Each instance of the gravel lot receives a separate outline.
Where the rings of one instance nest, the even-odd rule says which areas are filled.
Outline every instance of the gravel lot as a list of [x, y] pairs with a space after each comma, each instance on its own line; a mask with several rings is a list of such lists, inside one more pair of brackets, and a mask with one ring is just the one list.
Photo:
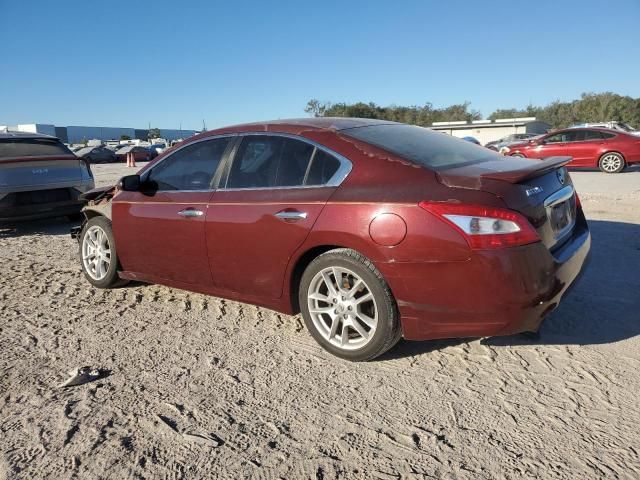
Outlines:
[[[593, 246], [590, 267], [561, 306], [544, 325], [538, 342], [516, 337], [428, 342], [404, 342], [377, 362], [353, 364], [336, 359], [319, 348], [303, 328], [301, 320], [251, 306], [154, 285], [137, 284], [110, 291], [95, 290], [83, 278], [68, 231], [71, 225], [61, 220], [42, 221], [0, 231], [0, 478], [291, 478], [640, 478], [640, 379], [640, 169], [616, 175], [587, 172], [572, 173], [593, 231]], [[84, 365], [100, 366], [112, 372], [106, 379], [70, 389], [57, 388], [72, 368]], [[121, 164], [93, 167], [100, 184], [112, 182], [127, 171]]]

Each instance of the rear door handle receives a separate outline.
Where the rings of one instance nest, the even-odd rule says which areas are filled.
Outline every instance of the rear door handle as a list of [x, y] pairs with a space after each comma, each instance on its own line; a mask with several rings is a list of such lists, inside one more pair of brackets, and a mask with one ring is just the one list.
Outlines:
[[297, 221], [301, 220], [306, 219], [308, 215], [307, 212], [303, 212], [294, 210], [284, 210], [275, 214], [275, 216], [283, 220], [288, 221]]
[[194, 217], [198, 217], [202, 216], [204, 212], [200, 210], [197, 210], [192, 208], [189, 208], [181, 210], [177, 214], [183, 217], [190, 217], [188, 218]]

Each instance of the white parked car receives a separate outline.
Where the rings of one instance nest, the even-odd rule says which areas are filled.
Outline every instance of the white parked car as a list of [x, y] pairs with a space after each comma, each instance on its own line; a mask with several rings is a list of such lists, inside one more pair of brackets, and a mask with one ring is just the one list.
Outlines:
[[610, 122], [590, 123], [585, 123], [572, 125], [572, 126], [568, 128], [582, 128], [589, 127], [606, 128], [616, 130], [635, 135], [640, 135], [640, 130], [635, 129], [629, 125], [623, 122], [609, 121]]

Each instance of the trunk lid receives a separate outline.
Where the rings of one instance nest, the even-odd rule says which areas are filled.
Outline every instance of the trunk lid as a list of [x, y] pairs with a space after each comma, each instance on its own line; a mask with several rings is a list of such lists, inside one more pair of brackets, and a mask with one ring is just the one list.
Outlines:
[[77, 157], [69, 155], [61, 156], [32, 157], [12, 158], [0, 158], [0, 190], [12, 191], [35, 190], [69, 186], [81, 182], [83, 170], [87, 168], [84, 161]]
[[573, 185], [565, 165], [571, 161], [571, 157], [551, 157], [541, 160], [535, 160], [513, 157], [504, 158], [441, 171], [436, 174], [440, 182], [452, 188], [461, 188], [485, 191], [501, 198], [508, 208], [524, 214], [537, 231], [543, 243], [551, 250], [557, 248], [569, 238], [575, 225], [576, 213], [576, 199]]

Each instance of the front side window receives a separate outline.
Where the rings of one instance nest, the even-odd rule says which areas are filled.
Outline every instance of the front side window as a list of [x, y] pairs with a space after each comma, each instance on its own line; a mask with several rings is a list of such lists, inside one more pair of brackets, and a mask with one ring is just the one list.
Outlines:
[[186, 191], [203, 190], [209, 190], [215, 173], [231, 140], [232, 136], [210, 140], [202, 141], [183, 147], [175, 152], [151, 169], [146, 181], [161, 191], [182, 190]]
[[278, 187], [292, 187], [304, 185], [305, 176], [315, 147], [302, 141], [280, 136], [260, 135], [248, 135], [243, 140], [235, 156], [226, 186], [228, 188], [255, 188]]
[[549, 144], [558, 143], [568, 142], [571, 141], [571, 137], [570, 132], [562, 132], [560, 133], [554, 134], [549, 136], [545, 138], [545, 143]]

